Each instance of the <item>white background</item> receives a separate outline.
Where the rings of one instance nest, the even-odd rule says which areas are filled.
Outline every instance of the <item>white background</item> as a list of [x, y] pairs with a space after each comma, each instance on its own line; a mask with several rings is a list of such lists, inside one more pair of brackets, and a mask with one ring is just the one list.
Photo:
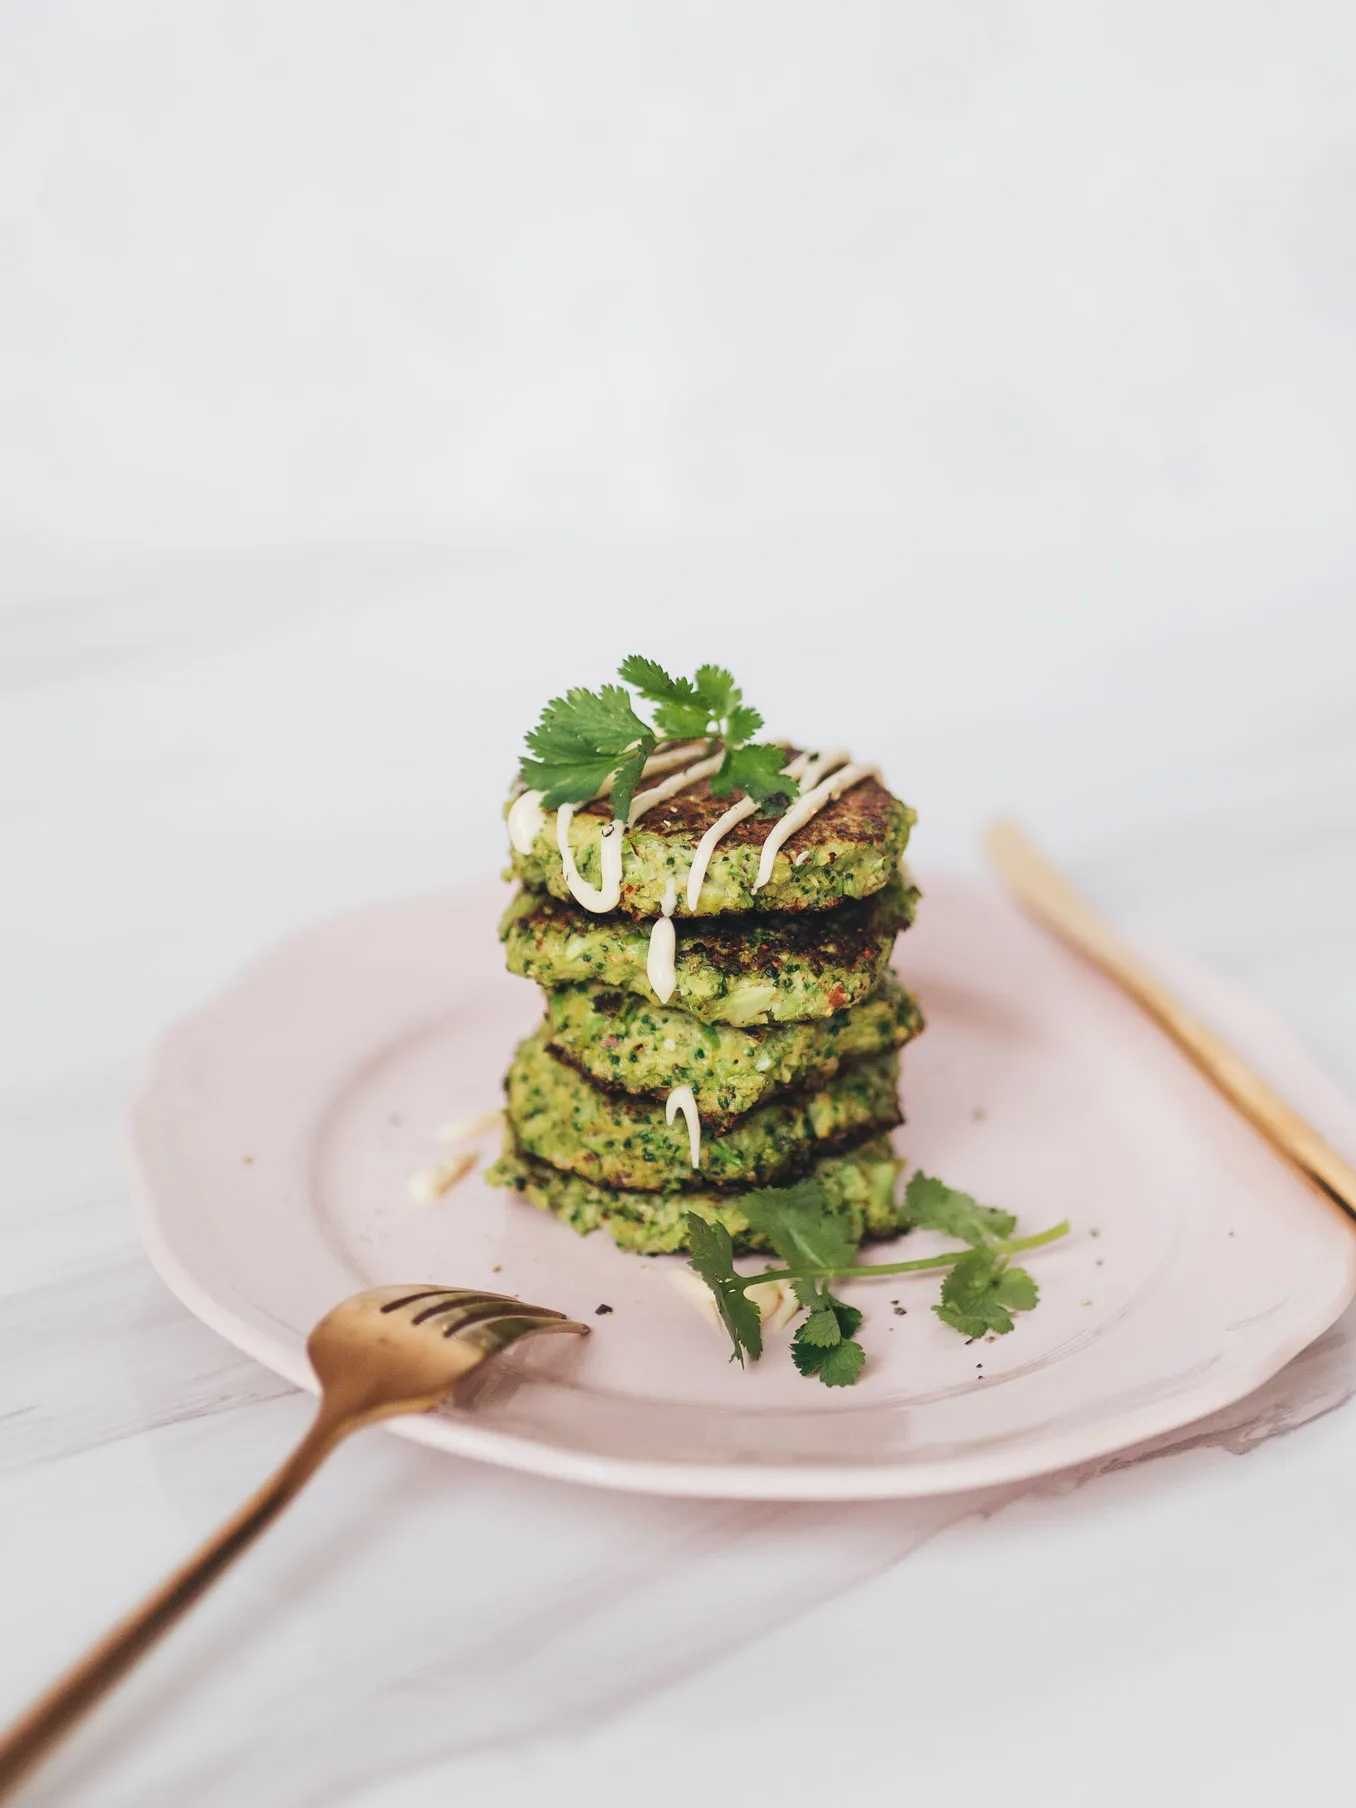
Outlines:
[[[1268, 998], [1356, 1090], [1356, 618], [1353, 577], [1356, 28], [1339, 5], [843, 5], [15, 4], [0, 8], [0, 981], [0, 1586], [6, 1590], [5, 1702], [24, 1693], [229, 1507], [278, 1454], [304, 1409], [169, 1303], [139, 1257], [109, 1138], [147, 1038], [266, 941], [324, 911], [485, 871], [502, 856], [497, 806], [524, 729], [551, 688], [598, 681], [632, 647], [685, 663], [727, 657], [778, 732], [850, 741], [920, 809], [919, 863], [972, 865], [985, 821], [1015, 811], [1123, 925], [1178, 942]], [[1347, 1775], [1340, 1682], [1355, 1579], [1356, 1436], [1341, 1412], [1247, 1458], [1198, 1452], [1022, 1504], [928, 1544], [913, 1517], [634, 1504], [483, 1473], [375, 1439], [353, 1453], [34, 1798], [85, 1803], [233, 1802], [228, 1764], [248, 1725], [278, 1756], [258, 1803], [425, 1804], [478, 1784], [515, 1803], [548, 1782], [571, 1798], [685, 1800], [698, 1788], [1000, 1796], [1014, 1804], [1296, 1800]], [[472, 1587], [475, 1664], [453, 1675], [447, 1629]], [[1356, 1388], [1342, 1340], [1301, 1418]], [[610, 1603], [583, 1660], [567, 1640], [583, 1598]], [[663, 1579], [682, 1576], [682, 1632]]]

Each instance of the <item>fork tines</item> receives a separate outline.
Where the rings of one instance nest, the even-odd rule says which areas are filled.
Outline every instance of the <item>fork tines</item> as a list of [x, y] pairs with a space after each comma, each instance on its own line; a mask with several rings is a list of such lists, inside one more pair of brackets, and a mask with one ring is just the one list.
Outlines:
[[384, 1303], [379, 1310], [387, 1314], [428, 1301], [410, 1320], [416, 1326], [448, 1315], [449, 1322], [441, 1328], [444, 1336], [452, 1336], [475, 1325], [507, 1320], [520, 1321], [524, 1330], [551, 1322], [565, 1323], [565, 1314], [554, 1309], [530, 1305], [514, 1297], [485, 1291], [463, 1289], [429, 1288]]

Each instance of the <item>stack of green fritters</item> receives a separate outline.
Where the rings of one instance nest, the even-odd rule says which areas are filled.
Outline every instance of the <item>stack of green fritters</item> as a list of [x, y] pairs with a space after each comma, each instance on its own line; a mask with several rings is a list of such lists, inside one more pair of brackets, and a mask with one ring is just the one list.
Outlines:
[[[692, 911], [684, 894], [698, 844], [731, 804], [702, 785], [673, 797], [626, 835], [617, 909], [597, 915], [574, 902], [557, 843], [557, 817], [545, 811], [528, 852], [514, 850], [512, 870], [521, 885], [500, 926], [510, 970], [542, 985], [546, 1010], [538, 1032], [519, 1045], [505, 1081], [508, 1129], [504, 1154], [488, 1175], [584, 1233], [602, 1227], [624, 1248], [651, 1254], [685, 1249], [687, 1212], [723, 1221], [739, 1249], [758, 1247], [741, 1208], [742, 1194], [812, 1175], [848, 1207], [862, 1237], [890, 1237], [902, 1226], [889, 1132], [902, 1121], [898, 1100], [899, 1049], [923, 1027], [918, 1007], [888, 968], [895, 935], [911, 922], [917, 896], [900, 863], [914, 815], [871, 777], [823, 808], [781, 847], [765, 885], [756, 884], [762, 845], [772, 823], [754, 814], [733, 826], [716, 847]], [[602, 798], [576, 812], [567, 836], [580, 876], [594, 885], [601, 879], [600, 833], [611, 817]], [[654, 919], [677, 899], [673, 991], [661, 1004], [648, 975]], [[699, 1165], [693, 1165], [689, 1122], [665, 1112], [671, 1093], [689, 1087], [700, 1121]]]

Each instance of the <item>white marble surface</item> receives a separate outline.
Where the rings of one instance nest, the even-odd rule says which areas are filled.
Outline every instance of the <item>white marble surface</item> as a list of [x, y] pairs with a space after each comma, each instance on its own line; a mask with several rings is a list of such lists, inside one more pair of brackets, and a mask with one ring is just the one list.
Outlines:
[[[1123, 925], [1177, 943], [1263, 995], [1356, 1091], [1356, 626], [1352, 524], [1351, 20], [1339, 7], [1114, 6], [625, 8], [54, 4], [0, 16], [0, 917], [9, 958], [0, 965], [0, 1710], [12, 1707], [229, 1509], [297, 1435], [308, 1407], [185, 1315], [140, 1258], [111, 1141], [146, 1040], [267, 940], [328, 910], [485, 871], [501, 851], [494, 805], [523, 727], [544, 692], [631, 649], [727, 656], [778, 720], [869, 747], [920, 810], [919, 859], [968, 865], [987, 816], [1013, 807]], [[690, 1802], [699, 1791], [1026, 1804], [1285, 1803], [1342, 1790], [1356, 1536], [1356, 1321], [1348, 1319], [1256, 1400], [1154, 1452], [1008, 1496], [850, 1510], [686, 1504], [595, 1495], [463, 1465], [374, 1434], [360, 1441], [31, 1791], [32, 1802], [115, 1808], [419, 1808], [479, 1788], [503, 1800]]]

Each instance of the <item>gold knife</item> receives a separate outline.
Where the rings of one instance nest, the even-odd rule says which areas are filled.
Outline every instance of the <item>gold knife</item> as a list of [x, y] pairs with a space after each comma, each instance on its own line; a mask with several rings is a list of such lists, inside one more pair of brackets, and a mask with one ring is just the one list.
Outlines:
[[1010, 822], [998, 822], [988, 833], [985, 844], [991, 862], [1029, 914], [1088, 959], [1151, 1016], [1253, 1127], [1327, 1199], [1356, 1220], [1356, 1171], [1226, 1043], [1203, 1023], [1152, 974], [1109, 929], [1087, 903]]

